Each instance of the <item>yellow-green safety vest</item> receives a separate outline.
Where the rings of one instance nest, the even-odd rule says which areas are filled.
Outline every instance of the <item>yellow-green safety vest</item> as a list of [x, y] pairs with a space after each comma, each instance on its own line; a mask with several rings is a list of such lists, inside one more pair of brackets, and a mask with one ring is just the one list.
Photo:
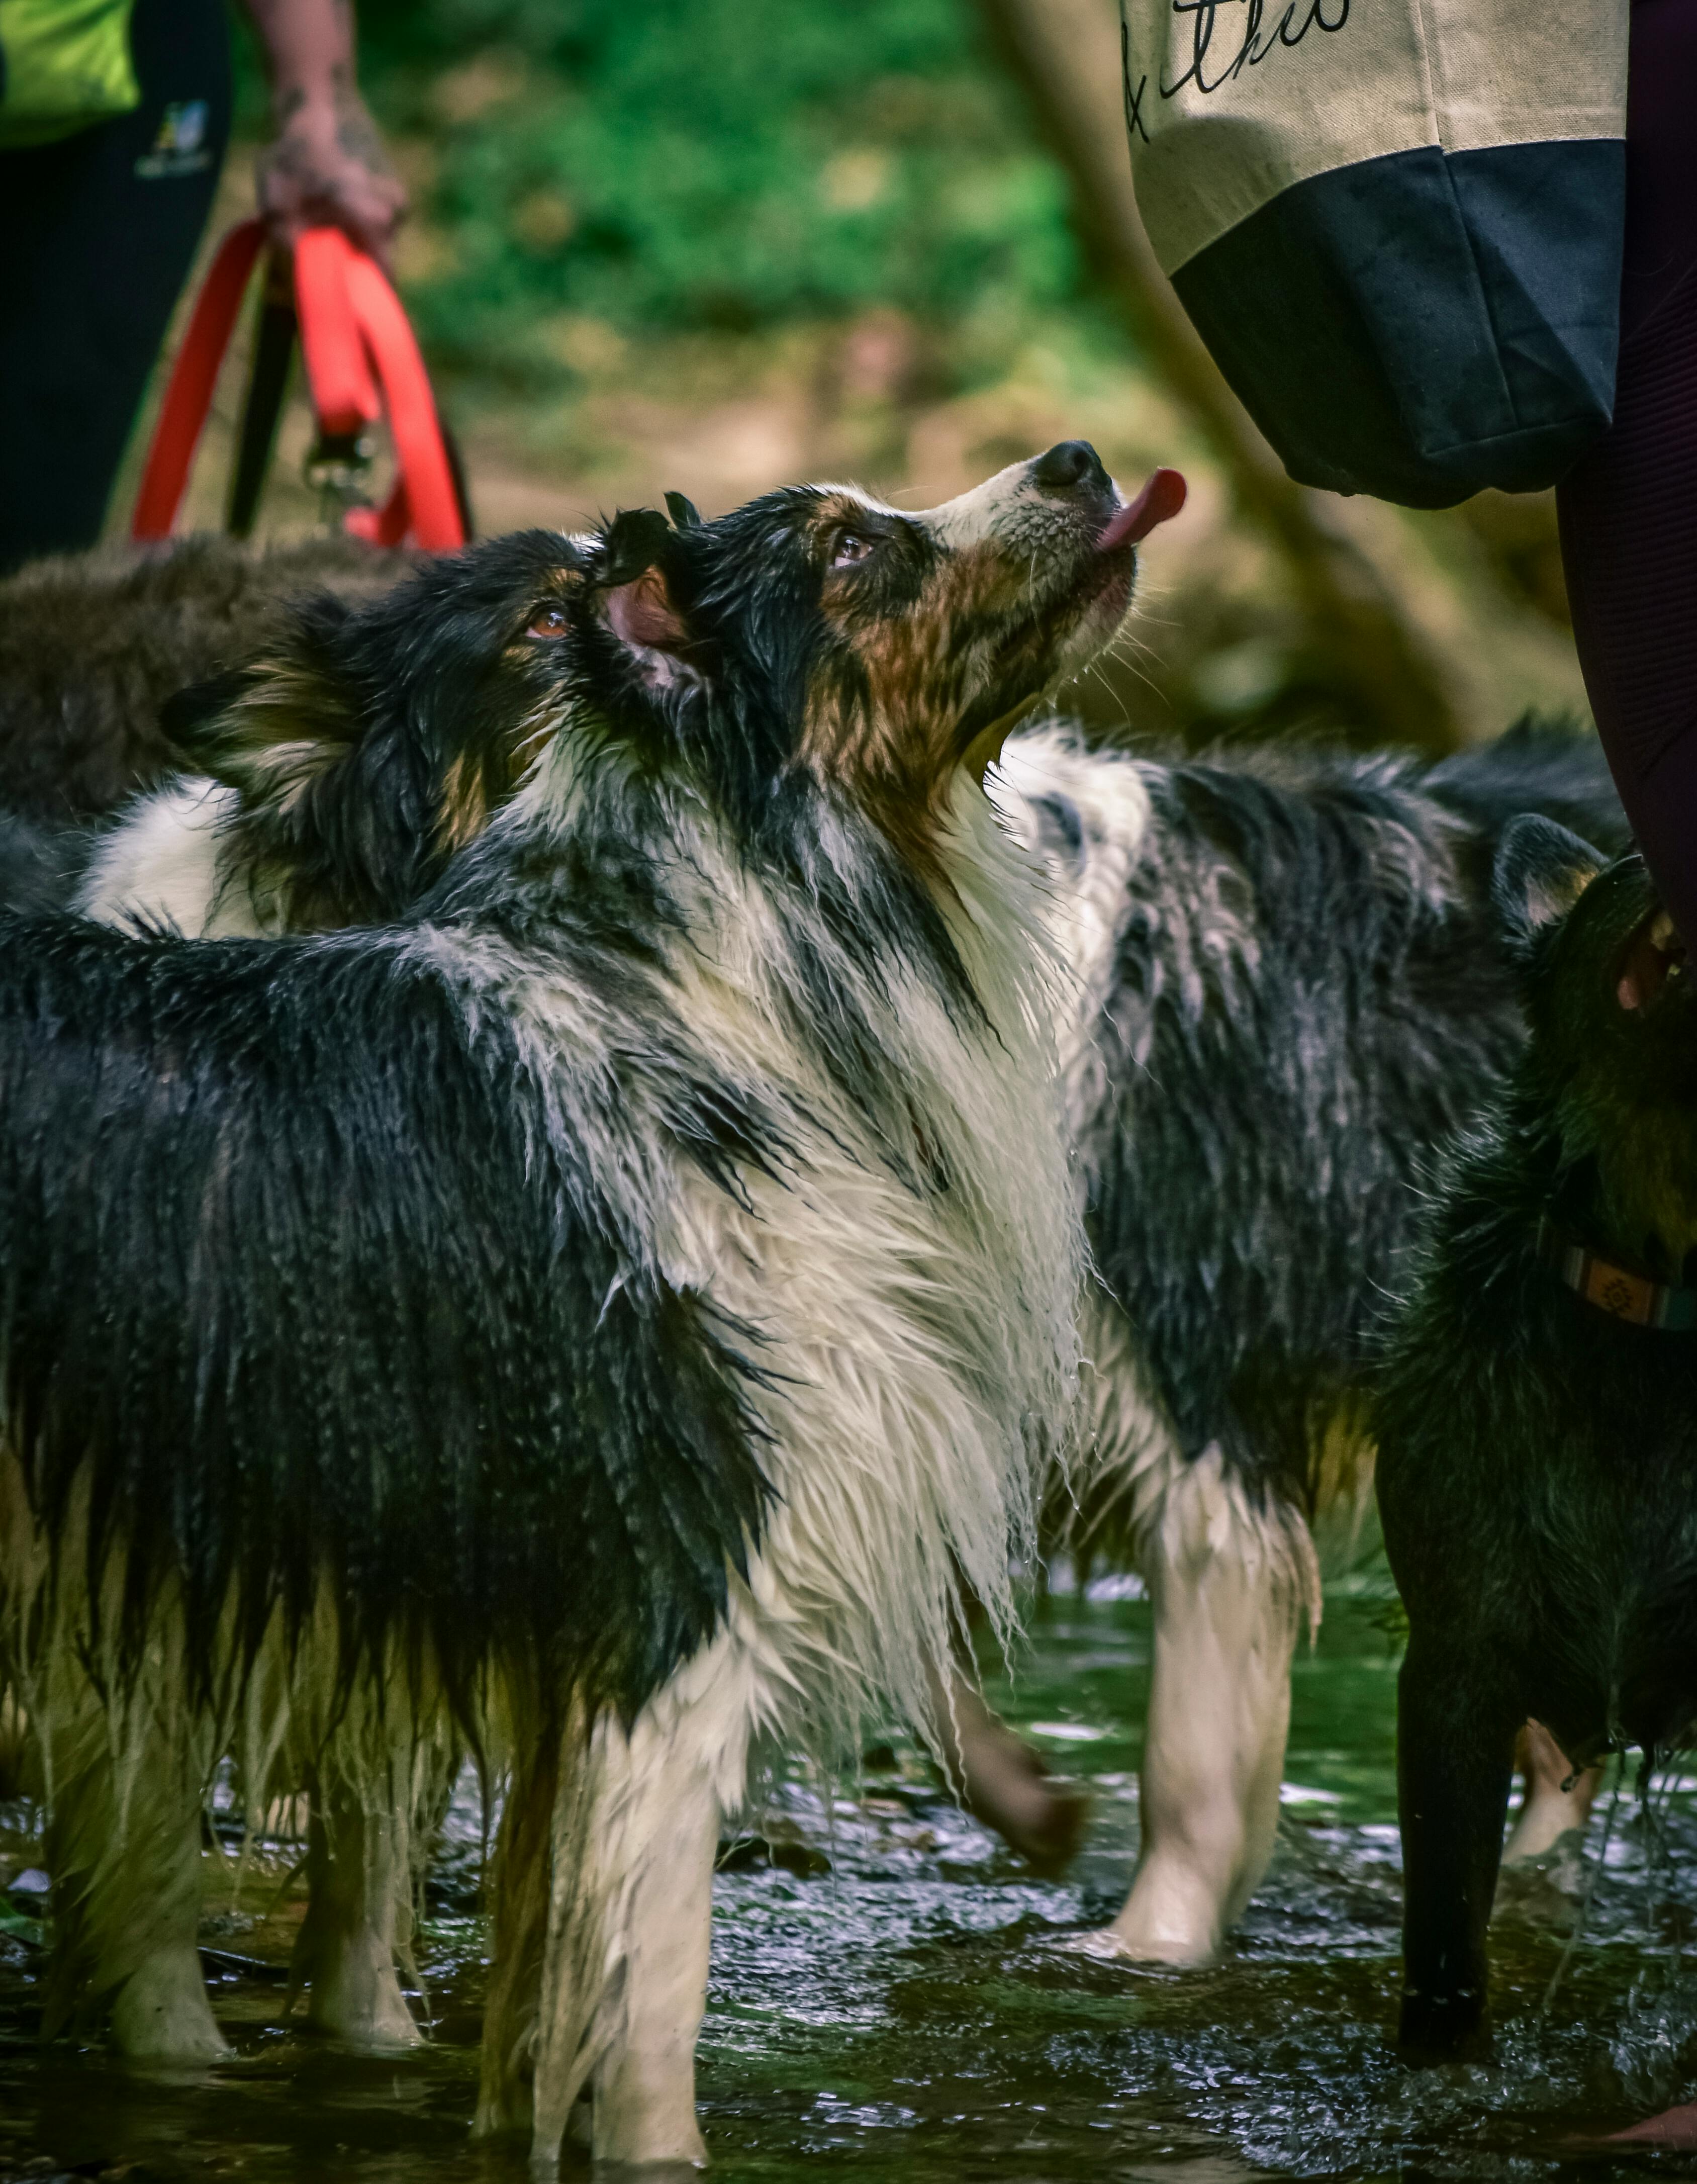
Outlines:
[[50, 142], [136, 108], [141, 99], [131, 50], [130, 22], [135, 0], [0, 0], [0, 149], [14, 149]]

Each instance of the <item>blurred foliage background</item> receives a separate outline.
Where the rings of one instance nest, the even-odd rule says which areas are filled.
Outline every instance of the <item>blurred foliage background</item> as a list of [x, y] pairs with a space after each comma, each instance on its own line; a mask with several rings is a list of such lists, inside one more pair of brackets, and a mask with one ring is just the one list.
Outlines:
[[[1122, 482], [1172, 461], [1191, 477], [1190, 505], [1147, 549], [1141, 616], [1119, 655], [1071, 694], [1092, 721], [1206, 739], [1297, 727], [1441, 744], [1492, 732], [1522, 708], [1581, 709], [1549, 498], [1485, 496], [1459, 511], [1420, 515], [1291, 490], [1274, 514], [1201, 385], [1103, 244], [1105, 197], [1130, 188], [1122, 144], [1108, 148], [1093, 179], [1071, 157], [1075, 116], [1116, 127], [1118, 50], [1113, 0], [365, 0], [360, 15], [362, 83], [414, 197], [395, 269], [468, 459], [480, 527], [567, 524], [678, 488], [710, 514], [787, 480], [850, 476], [909, 505], [924, 505], [1063, 437], [1089, 437]], [[215, 228], [252, 203], [247, 165], [264, 125], [264, 90], [246, 31], [237, 31], [247, 158], [232, 159]], [[264, 527], [298, 529], [315, 513], [297, 477], [307, 421], [295, 405]], [[217, 522], [227, 454], [216, 432], [195, 485], [194, 519]], [[1010, 20], [1061, 70], [1045, 110]], [[220, 400], [224, 433], [241, 392], [233, 366]], [[1350, 633], [1339, 627], [1370, 594], [1373, 612]]]

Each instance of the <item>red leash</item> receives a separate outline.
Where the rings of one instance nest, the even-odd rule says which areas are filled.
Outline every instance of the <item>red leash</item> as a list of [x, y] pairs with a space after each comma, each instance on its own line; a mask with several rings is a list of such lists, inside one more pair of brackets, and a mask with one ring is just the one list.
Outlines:
[[[383, 509], [351, 508], [343, 518], [347, 530], [375, 543], [395, 546], [408, 538], [425, 550], [450, 550], [466, 543], [466, 525], [444, 436], [421, 357], [401, 304], [381, 268], [336, 228], [321, 227], [303, 234], [293, 253], [293, 283], [303, 362], [321, 441], [353, 442], [386, 412], [397, 458], [397, 482]], [[136, 541], [162, 539], [171, 532], [239, 309], [263, 245], [262, 225], [253, 220], [233, 228], [219, 247], [172, 371], [143, 473], [131, 533]]]

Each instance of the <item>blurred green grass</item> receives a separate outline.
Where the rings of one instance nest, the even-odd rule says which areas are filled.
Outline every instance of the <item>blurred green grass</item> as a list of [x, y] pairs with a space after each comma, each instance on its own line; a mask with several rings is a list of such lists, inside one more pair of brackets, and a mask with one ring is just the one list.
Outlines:
[[[1065, 180], [1032, 137], [1020, 100], [992, 63], [962, 0], [368, 0], [360, 14], [361, 79], [368, 98], [391, 140], [411, 148], [418, 210], [432, 231], [431, 264], [409, 281], [409, 300], [434, 356], [451, 369], [526, 387], [569, 382], [575, 367], [555, 322], [588, 315], [621, 332], [765, 332], [882, 306], [902, 311], [942, 337], [941, 378], [958, 387], [996, 374], [1021, 332], [1068, 316], [1083, 337], [1124, 344], [1098, 320], [1070, 227]], [[263, 123], [264, 95], [250, 36], [242, 42], [242, 114], [253, 130]]]

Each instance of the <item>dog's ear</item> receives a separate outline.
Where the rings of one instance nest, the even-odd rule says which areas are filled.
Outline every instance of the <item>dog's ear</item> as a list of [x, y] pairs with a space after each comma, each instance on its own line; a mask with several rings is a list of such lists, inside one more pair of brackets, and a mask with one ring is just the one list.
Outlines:
[[1491, 886], [1492, 905], [1499, 927], [1511, 948], [1522, 951], [1545, 928], [1566, 915], [1607, 861], [1581, 837], [1540, 814], [1524, 814], [1512, 820], [1501, 835], [1494, 861]]
[[178, 694], [161, 710], [161, 729], [186, 766], [233, 788], [248, 802], [285, 803], [312, 780], [347, 757], [362, 732], [359, 704], [338, 655], [337, 638], [349, 615], [344, 603], [325, 598], [296, 610], [288, 631], [259, 661]]
[[626, 649], [641, 679], [656, 690], [706, 680], [706, 651], [678, 599], [671, 566], [676, 536], [658, 510], [620, 511], [604, 536], [602, 562], [595, 577], [602, 619]]

